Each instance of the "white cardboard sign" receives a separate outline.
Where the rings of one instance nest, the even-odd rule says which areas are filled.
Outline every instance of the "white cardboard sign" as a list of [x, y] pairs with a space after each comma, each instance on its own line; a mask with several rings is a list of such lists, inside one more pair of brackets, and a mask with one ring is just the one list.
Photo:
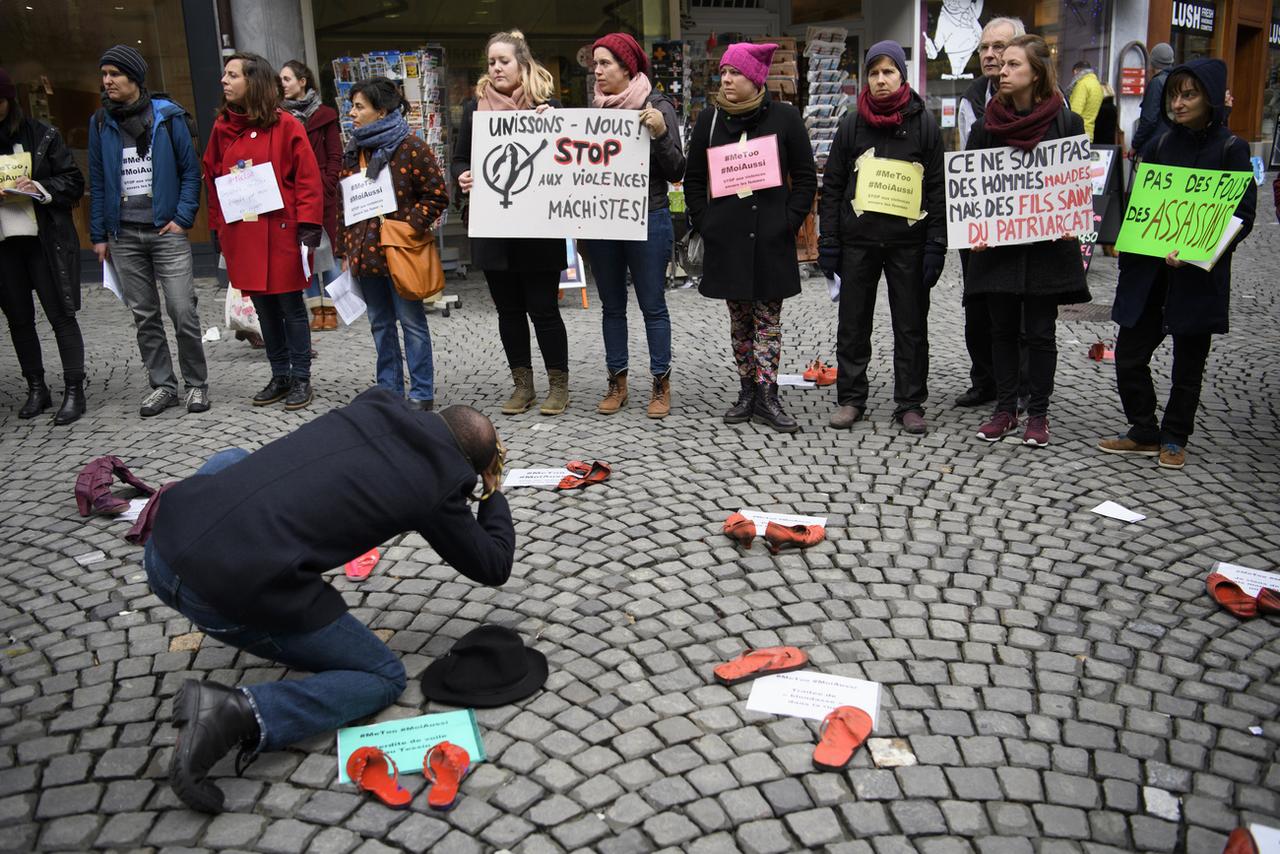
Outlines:
[[533, 468], [531, 469], [519, 469], [509, 470], [503, 483], [503, 489], [514, 487], [538, 487], [557, 486], [565, 476], [578, 476], [564, 468]]
[[1280, 573], [1269, 572], [1223, 562], [1217, 562], [1214, 566], [1212, 571], [1222, 575], [1236, 584], [1248, 596], [1256, 598], [1263, 588], [1280, 591]]
[[136, 146], [124, 148], [122, 152], [121, 191], [122, 195], [127, 197], [151, 195], [152, 189], [152, 159], [150, 149], [146, 157], [138, 157]]
[[757, 536], [764, 536], [767, 525], [770, 521], [785, 527], [799, 525], [816, 526], [825, 529], [827, 521], [826, 517], [820, 517], [774, 513], [770, 513], [748, 509], [741, 509], [739, 513], [756, 524]]
[[278, 182], [270, 162], [255, 165], [215, 178], [215, 187], [224, 222], [231, 223], [243, 220], [246, 215], [259, 215], [282, 209], [284, 205]]
[[397, 210], [397, 205], [392, 178], [392, 169], [388, 166], [384, 166], [379, 173], [378, 178], [373, 180], [368, 179], [363, 170], [339, 181], [343, 199], [344, 225], [348, 226], [381, 215], [392, 213]]
[[557, 109], [538, 114], [533, 111], [478, 111], [473, 116], [471, 161], [474, 181], [470, 196], [469, 237], [495, 237], [647, 240], [648, 232], [650, 133], [639, 121], [639, 111], [612, 109]]
[[855, 706], [870, 715], [874, 729], [878, 724], [881, 687], [879, 683], [809, 671], [797, 671], [758, 678], [753, 682], [746, 709], [750, 711], [799, 717], [821, 721], [838, 706]]

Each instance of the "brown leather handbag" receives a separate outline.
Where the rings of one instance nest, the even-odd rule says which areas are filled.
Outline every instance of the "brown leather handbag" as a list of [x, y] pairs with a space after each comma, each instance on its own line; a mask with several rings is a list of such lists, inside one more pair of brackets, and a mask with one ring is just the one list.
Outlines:
[[409, 222], [383, 218], [381, 223], [379, 244], [383, 251], [390, 277], [398, 294], [405, 300], [418, 301], [429, 299], [444, 290], [445, 276], [439, 252], [430, 232], [418, 235]]

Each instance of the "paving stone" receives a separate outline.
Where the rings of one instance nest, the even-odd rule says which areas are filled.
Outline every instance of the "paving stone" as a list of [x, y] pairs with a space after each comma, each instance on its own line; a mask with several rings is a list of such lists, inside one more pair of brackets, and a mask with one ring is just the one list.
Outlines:
[[128, 812], [117, 814], [108, 819], [102, 827], [93, 843], [97, 848], [126, 848], [138, 845], [145, 838], [156, 817], [155, 813]]
[[795, 850], [796, 843], [788, 834], [782, 822], [775, 820], [749, 822], [737, 830], [736, 835], [739, 845], [745, 854], [777, 854]]

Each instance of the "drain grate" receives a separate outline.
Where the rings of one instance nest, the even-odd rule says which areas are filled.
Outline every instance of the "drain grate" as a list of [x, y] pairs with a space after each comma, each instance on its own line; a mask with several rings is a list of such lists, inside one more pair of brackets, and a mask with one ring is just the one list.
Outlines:
[[1062, 305], [1059, 309], [1059, 319], [1092, 322], [1111, 322], [1111, 306], [1106, 304], [1090, 304]]

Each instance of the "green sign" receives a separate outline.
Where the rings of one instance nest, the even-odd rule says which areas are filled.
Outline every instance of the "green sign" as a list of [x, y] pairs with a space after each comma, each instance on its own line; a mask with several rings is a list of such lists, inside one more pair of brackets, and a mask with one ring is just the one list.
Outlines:
[[1125, 218], [1116, 243], [1116, 250], [1164, 258], [1177, 249], [1179, 259], [1189, 261], [1211, 259], [1223, 233], [1253, 178], [1251, 173], [1199, 169], [1142, 163], [1137, 170]]

